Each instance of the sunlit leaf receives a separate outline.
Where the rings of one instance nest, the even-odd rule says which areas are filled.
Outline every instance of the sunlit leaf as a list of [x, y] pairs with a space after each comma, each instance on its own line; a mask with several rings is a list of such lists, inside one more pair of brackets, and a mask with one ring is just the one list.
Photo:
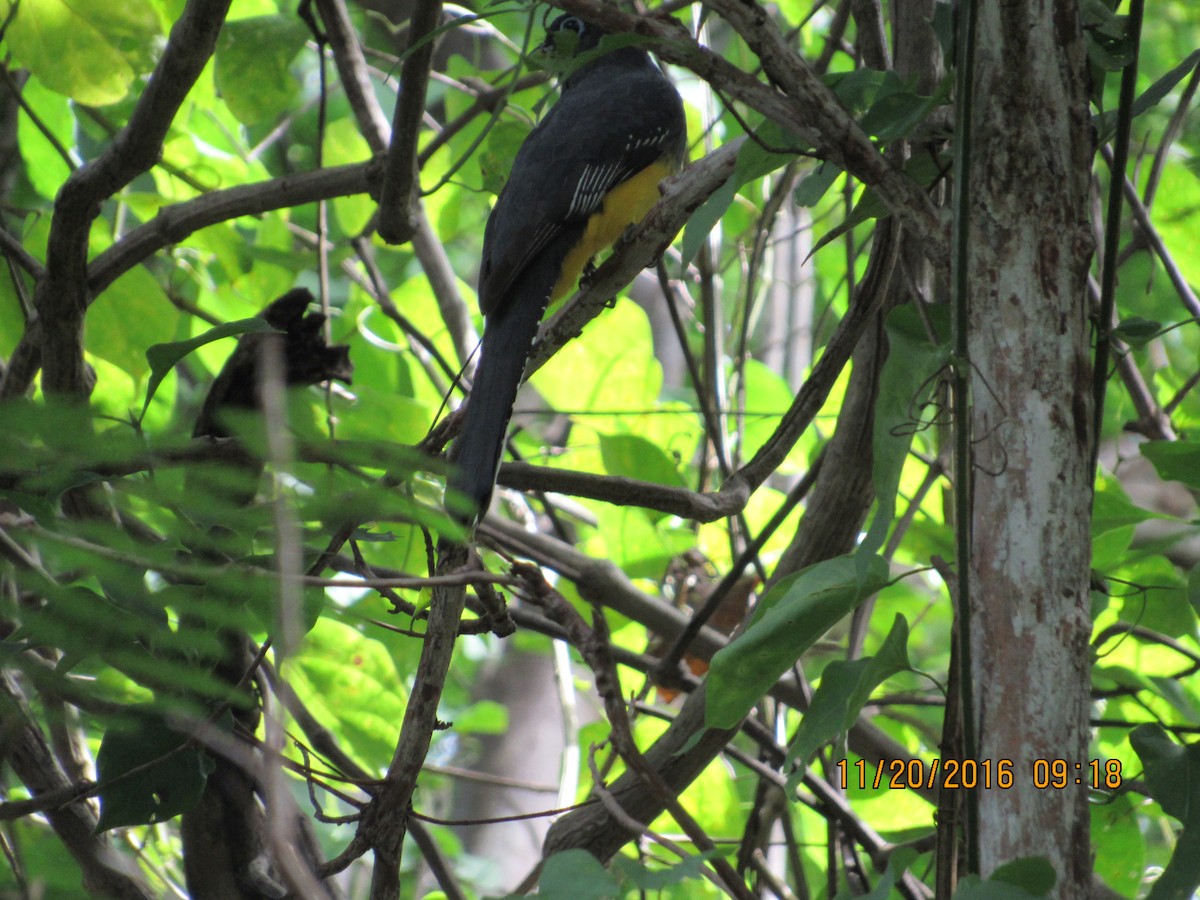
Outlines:
[[605, 467], [609, 474], [642, 480], [675, 487], [684, 487], [685, 483], [673, 461], [658, 447], [643, 438], [625, 434], [612, 435], [602, 434], [600, 438], [601, 452]]
[[303, 46], [310, 32], [300, 18], [290, 15], [272, 15], [229, 21], [221, 31], [215, 55], [217, 85], [227, 105], [242, 122], [251, 126], [270, 124], [280, 116], [299, 88], [297, 81], [289, 71], [289, 65]]
[[89, 310], [86, 321], [86, 346], [89, 352], [116, 365], [136, 379], [142, 378], [148, 371], [146, 351], [150, 345], [175, 333], [180, 313], [168, 300], [160, 285], [146, 269], [139, 267], [126, 272], [98, 297]]
[[160, 34], [160, 20], [148, 0], [122, 0], [118, 4], [105, 0], [21, 0], [18, 13], [5, 36], [7, 48], [48, 87], [82, 103], [100, 106], [116, 103], [126, 95], [135, 77], [150, 69], [152, 41]]
[[[46, 199], [53, 199], [71, 171], [68, 157], [64, 159], [63, 150], [69, 154], [75, 145], [75, 119], [69, 99], [61, 93], [46, 88], [38, 78], [30, 76], [22, 90], [22, 98], [37, 117], [37, 125], [23, 107], [18, 118], [18, 143], [27, 175], [35, 189]], [[60, 146], [55, 147], [42, 129], [51, 133]], [[70, 160], [77, 165], [81, 160]]]
[[344, 623], [326, 617], [321, 619], [306, 637], [300, 650], [292, 656], [285, 672], [310, 709], [326, 727], [334, 729], [343, 739], [350, 753], [370, 768], [382, 769], [390, 757], [406, 705], [406, 692], [385, 646]]
[[1135, 896], [1139, 887], [1146, 860], [1146, 840], [1138, 826], [1138, 820], [1130, 794], [1122, 793], [1103, 802], [1089, 804], [1091, 815], [1091, 836], [1095, 851], [1094, 866], [1096, 874], [1111, 888], [1123, 896]]

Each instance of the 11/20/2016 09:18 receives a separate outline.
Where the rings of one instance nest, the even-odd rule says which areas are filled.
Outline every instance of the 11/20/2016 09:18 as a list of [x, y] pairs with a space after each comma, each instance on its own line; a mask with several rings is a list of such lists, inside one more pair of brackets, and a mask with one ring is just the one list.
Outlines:
[[[861, 759], [851, 763], [845, 758], [836, 763], [843, 791], [855, 783], [859, 789], [932, 789], [936, 787], [951, 789], [997, 788], [1010, 790], [1015, 784], [1016, 765], [1012, 760], [1003, 758], [998, 760], [950, 759], [935, 759], [927, 763], [921, 759], [901, 760], [880, 760], [873, 766]], [[1122, 785], [1121, 761], [1093, 759], [1082, 763], [1059, 759], [1038, 759], [1033, 761], [1030, 771], [1034, 788], [1042, 789], [1063, 789], [1071, 785], [1086, 786], [1095, 790], [1115, 790]]]

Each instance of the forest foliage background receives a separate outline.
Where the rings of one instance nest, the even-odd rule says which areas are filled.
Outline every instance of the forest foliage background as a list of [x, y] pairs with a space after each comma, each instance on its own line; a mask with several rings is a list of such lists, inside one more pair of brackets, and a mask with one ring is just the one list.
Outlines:
[[[372, 130], [344, 88], [333, 55], [289, 2], [237, 0], [217, 36], [215, 53], [162, 128], [161, 151], [86, 218], [85, 404], [72, 404], [37, 378], [38, 328], [51, 328], [35, 286], [51, 275], [57, 197], [73, 172], [125, 143], [183, 0], [5, 1], [0, 100], [0, 360], [4, 365], [0, 466], [5, 764], [0, 890], [8, 896], [88, 896], [113, 847], [129, 862], [115, 881], [147, 896], [183, 895], [189, 877], [179, 814], [195, 808], [216, 763], [251, 753], [259, 800], [292, 816], [339, 893], [365, 897], [371, 855], [345, 855], [374, 784], [392, 765], [421, 647], [434, 535], [456, 533], [443, 515], [436, 425], [462, 397], [453, 382], [481, 327], [472, 293], [484, 222], [512, 155], [551, 93], [544, 76], [513, 71], [523, 45], [540, 38], [540, 16], [511, 4], [447, 9], [418, 142], [420, 211], [413, 241], [389, 246], [374, 233], [385, 131]], [[851, 367], [835, 372], [819, 412], [741, 509], [701, 522], [699, 491], [715, 491], [772, 439], [863, 282], [883, 204], [835, 165], [788, 148], [789, 136], [683, 68], [669, 69], [686, 101], [693, 161], [758, 129], [664, 258], [532, 376], [512, 449], [539, 469], [509, 468], [500, 483], [579, 496], [552, 505], [510, 493], [480, 540], [484, 566], [513, 604], [518, 633], [504, 637], [495, 597], [482, 587], [460, 637], [420, 782], [401, 871], [404, 896], [504, 893], [518, 884], [479, 833], [490, 831], [530, 867], [543, 832], [517, 821], [462, 828], [464, 798], [490, 777], [508, 808], [546, 811], [585, 800], [596, 773], [619, 774], [590, 667], [532, 595], [541, 584], [587, 618], [602, 609], [637, 745], [647, 748], [677, 709], [647, 676], [687, 619], [671, 605], [721, 586], [734, 597], [733, 622], [793, 548], [812, 475], [840, 417]], [[1200, 8], [1182, 0], [1156, 4], [1142, 27], [1129, 175], [1135, 202], [1122, 221], [1117, 317], [1092, 520], [1092, 730], [1089, 806], [1096, 875], [1117, 895], [1145, 896], [1166, 868], [1177, 891], [1200, 883], [1200, 774], [1200, 639], [1198, 319], [1200, 127], [1191, 109], [1200, 75]], [[935, 304], [895, 310], [874, 413], [875, 506], [853, 529], [889, 562], [881, 573], [844, 555], [818, 576], [847, 612], [870, 584], [882, 592], [779, 671], [818, 691], [810, 718], [785, 693], [756, 706], [757, 733], [742, 734], [680, 796], [696, 825], [764, 895], [921, 895], [935, 886], [934, 792], [870, 785], [878, 760], [940, 758], [954, 616], [943, 577], [955, 558], [942, 386], [949, 313]], [[949, 80], [927, 89], [864, 65], [857, 4], [784, 0], [771, 8], [799, 50], [880, 146], [916, 146], [907, 170], [935, 196], [948, 175]], [[246, 466], [233, 441], [192, 440], [202, 402], [240, 335], [262, 332], [254, 316], [297, 286], [313, 291], [329, 344], [349, 347], [353, 383], [300, 388], [233, 430], [267, 467]], [[576, 896], [722, 896], [699, 870], [716, 856], [668, 816], [650, 826], [686, 846], [683, 860], [645, 839], [609, 872], [570, 855], [547, 867], [543, 895], [562, 877]], [[398, 4], [350, 6], [373, 102], [391, 118], [407, 34]], [[1111, 142], [1120, 71], [1132, 54], [1125, 18], [1100, 1], [1085, 5], [1098, 139]], [[775, 683], [743, 685], [746, 659], [727, 658], [726, 699], [735, 721]], [[756, 72], [755, 55], [715, 16], [703, 39], [734, 67]], [[483, 774], [507, 744], [543, 767], [532, 785]], [[229, 634], [243, 635], [258, 666], [234, 689], [222, 669]], [[534, 710], [491, 698], [515, 672], [532, 658]], [[1094, 174], [1098, 239], [1109, 170], [1099, 153]], [[1003, 897], [1047, 894], [1039, 869]], [[932, 27], [949, 47], [949, 11], [940, 7]], [[533, 561], [539, 575], [508, 571], [513, 556]], [[694, 28], [700, 8], [678, 5], [678, 19]], [[609, 477], [589, 487], [576, 472]], [[707, 657], [724, 640], [707, 632]]]

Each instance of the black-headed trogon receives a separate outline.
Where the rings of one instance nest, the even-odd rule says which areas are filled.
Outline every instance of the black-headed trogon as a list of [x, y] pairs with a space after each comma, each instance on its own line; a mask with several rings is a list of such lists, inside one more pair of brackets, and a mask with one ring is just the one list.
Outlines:
[[[681, 167], [686, 153], [686, 125], [682, 102], [677, 90], [643, 49], [625, 45], [577, 62], [561, 82], [561, 97], [523, 142], [486, 225], [478, 294], [485, 321], [482, 349], [462, 430], [450, 454], [454, 469], [448, 485], [472, 501], [466, 518], [472, 523], [485, 513], [494, 487], [513, 404], [538, 327], [548, 305], [566, 295], [595, 254], [612, 244], [631, 225], [641, 221], [659, 197], [658, 182]], [[605, 31], [574, 16], [562, 14], [551, 23], [540, 51], [549, 58], [576, 57], [597, 49]]]

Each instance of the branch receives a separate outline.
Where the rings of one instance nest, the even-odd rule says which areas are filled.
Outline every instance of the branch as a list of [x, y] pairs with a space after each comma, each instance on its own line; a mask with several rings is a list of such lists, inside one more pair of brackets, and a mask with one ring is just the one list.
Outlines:
[[[1190, 315], [1194, 317], [1200, 317], [1200, 301], [1176, 263], [1161, 236], [1151, 220], [1149, 211], [1138, 195], [1136, 187], [1127, 177], [1123, 176], [1123, 192], [1135, 221], [1149, 244], [1159, 258], [1172, 284]], [[1110, 146], [1106, 145], [1101, 148], [1102, 156], [1112, 170], [1114, 162], [1114, 154]], [[1102, 327], [1108, 328], [1107, 323], [1102, 323]]]
[[[390, 184], [394, 166], [411, 168], [413, 164], [395, 160], [403, 141], [397, 141], [387, 153], [379, 226], [382, 235], [392, 224], [393, 204], [398, 203], [392, 191], [404, 191], [405, 220], [414, 251], [427, 277], [453, 342], [460, 364], [467, 359], [477, 339], [457, 284], [456, 275], [443, 247], [435, 234], [422, 205], [415, 198], [415, 179], [407, 185]], [[391, 132], [370, 82], [367, 65], [342, 0], [317, 0], [342, 82], [359, 127], [374, 154], [381, 155], [388, 147]], [[472, 118], [480, 112], [492, 108], [507, 97], [507, 91], [493, 91], [480, 98], [458, 121]], [[395, 109], [399, 118], [402, 101], [416, 92], [405, 87]], [[428, 146], [416, 159], [419, 166], [432, 153]], [[419, 127], [424, 101], [424, 87], [414, 129]], [[415, 130], [412, 143], [403, 145], [407, 153], [416, 154]], [[410, 86], [407, 60], [400, 83]], [[433, 41], [424, 46], [432, 48]]]
[[[461, 586], [442, 586], [434, 589], [426, 633], [400, 735], [389, 769], [375, 797], [364, 810], [359, 830], [351, 847], [365, 843], [375, 850], [370, 897], [374, 900], [391, 900], [399, 896], [400, 856], [412, 797], [435, 731], [440, 725], [437, 713], [452, 655], [460, 619], [465, 603], [465, 589]], [[438, 574], [447, 574], [460, 568], [467, 563], [467, 547], [443, 541], [439, 549]]]
[[732, 24], [758, 57], [769, 78], [782, 92], [750, 75], [699, 44], [673, 19], [627, 14], [601, 0], [554, 0], [554, 5], [614, 32], [629, 32], [656, 39], [655, 52], [664, 60], [690, 69], [726, 97], [744, 103], [788, 130], [816, 149], [818, 155], [835, 163], [866, 185], [872, 186], [883, 203], [922, 243], [929, 260], [943, 273], [949, 272], [949, 234], [947, 220], [934, 206], [923, 187], [887, 160], [836, 97], [788, 44], [773, 19], [759, 5], [738, 0], [717, 0], [709, 5]]
[[661, 256], [694, 212], [733, 175], [738, 154], [746, 139], [738, 138], [727, 143], [660, 185], [662, 196], [640, 224], [630, 229], [620, 240], [613, 254], [597, 269], [584, 288], [545, 325], [531, 352], [526, 371], [527, 378], [535, 372], [567, 342], [580, 334], [583, 327], [611, 304], [613, 298], [643, 270]]
[[210, 192], [191, 200], [162, 207], [153, 219], [133, 230], [94, 260], [90, 268], [88, 288], [93, 299], [123, 274], [164, 248], [180, 242], [202, 228], [247, 215], [253, 215], [339, 197], [369, 193], [378, 179], [379, 167], [377, 163], [366, 162], [313, 171]]
[[733, 492], [701, 492], [620, 476], [604, 475], [519, 462], [506, 462], [501, 465], [498, 483], [514, 490], [549, 492], [601, 501], [620, 506], [633, 506], [704, 523], [713, 522], [737, 514], [744, 506], [743, 498]]
[[[686, 612], [640, 590], [612, 560], [593, 558], [568, 544], [548, 535], [525, 531], [515, 524], [489, 516], [479, 526], [478, 535], [497, 548], [535, 560], [577, 584], [584, 599], [599, 603], [645, 626], [657, 634], [672, 637], [680, 633], [690, 619]], [[699, 633], [689, 649], [696, 656], [707, 659], [727, 643], [727, 639], [714, 629], [705, 626]]]
[[[0, 228], [0, 250], [13, 266], [22, 268], [36, 281], [44, 276], [44, 266], [28, 252], [18, 239], [3, 228]], [[15, 269], [9, 273], [16, 279]]]
[[[144, 883], [134, 864], [120, 855], [94, 832], [97, 821], [91, 809], [81, 798], [56, 808], [45, 809], [45, 814], [55, 832], [82, 870], [84, 887], [91, 895], [136, 900], [149, 900], [156, 894]], [[79, 786], [70, 784], [55, 760], [42, 733], [34, 723], [21, 694], [10, 672], [0, 672], [0, 702], [3, 706], [3, 720], [7, 749], [6, 757], [16, 774], [36, 798], [51, 792], [65, 798]]]
[[56, 198], [47, 251], [46, 273], [35, 291], [35, 306], [41, 320], [43, 387], [48, 393], [83, 394], [86, 383], [83, 354], [83, 322], [87, 304], [87, 250], [91, 223], [100, 213], [100, 204], [155, 164], [161, 152], [162, 142], [178, 109], [211, 56], [231, 0], [190, 0], [172, 30], [165, 50], [126, 126], [98, 158], [70, 174]]
[[[536, 566], [520, 562], [513, 569], [525, 583], [524, 594], [529, 601], [543, 610], [549, 619], [564, 629], [594, 674], [597, 691], [601, 697], [611, 729], [610, 740], [630, 771], [640, 777], [645, 787], [672, 816], [699, 850], [710, 854], [710, 861], [725, 888], [735, 897], [752, 900], [754, 896], [727, 860], [716, 852], [712, 841], [680, 804], [676, 795], [647, 761], [636, 745], [621, 689], [604, 613], [599, 606], [593, 608], [593, 628], [589, 629], [582, 617], [559, 592], [550, 587]], [[625, 819], [619, 806], [609, 812], [615, 819]], [[606, 791], [596, 772], [595, 792]], [[645, 831], [641, 823], [625, 821], [624, 827], [636, 826]]]
[[[321, 200], [370, 192], [378, 180], [378, 163], [362, 163], [280, 178], [208, 193], [194, 199], [161, 208], [154, 219], [131, 231], [93, 261], [88, 271], [85, 301], [89, 305], [118, 278], [159, 251], [181, 241], [202, 228], [245, 215], [253, 215]], [[27, 391], [41, 363], [41, 349], [45, 332], [40, 316], [29, 323], [10, 359], [10, 366], [0, 386], [0, 399], [21, 396]]]
[[343, 0], [315, 0], [324, 25], [342, 85], [359, 128], [374, 155], [382, 155], [387, 147], [389, 127], [370, 80], [364, 55]]
[[[634, 491], [641, 492], [636, 504], [707, 522], [730, 516], [743, 509], [750, 496], [779, 466], [825, 402], [872, 317], [886, 297], [887, 278], [896, 254], [894, 242], [888, 244], [889, 265], [874, 267], [778, 426], [749, 463], [729, 477], [718, 491], [701, 493], [582, 473], [538, 471], [534, 479], [534, 467], [509, 464], [502, 467], [502, 483], [518, 488], [535, 484], [543, 489], [603, 500], [628, 497]], [[733, 165], [740, 143], [733, 141], [665, 183], [664, 195], [642, 224], [632, 231], [626, 244], [599, 268], [590, 285], [546, 326], [533, 351], [528, 371], [532, 372], [606, 306], [610, 298], [634, 276], [655, 248], [666, 247], [681, 221], [723, 181], [717, 181]]]
[[442, 17], [442, 0], [418, 0], [409, 23], [409, 43], [401, 70], [400, 83], [401, 89], [396, 101], [392, 129], [392, 139], [388, 150], [380, 208], [379, 234], [388, 243], [401, 244], [411, 239], [417, 227], [413, 207], [419, 187], [416, 158], [418, 138], [425, 109], [426, 90], [432, 61], [434, 41], [433, 34]]

